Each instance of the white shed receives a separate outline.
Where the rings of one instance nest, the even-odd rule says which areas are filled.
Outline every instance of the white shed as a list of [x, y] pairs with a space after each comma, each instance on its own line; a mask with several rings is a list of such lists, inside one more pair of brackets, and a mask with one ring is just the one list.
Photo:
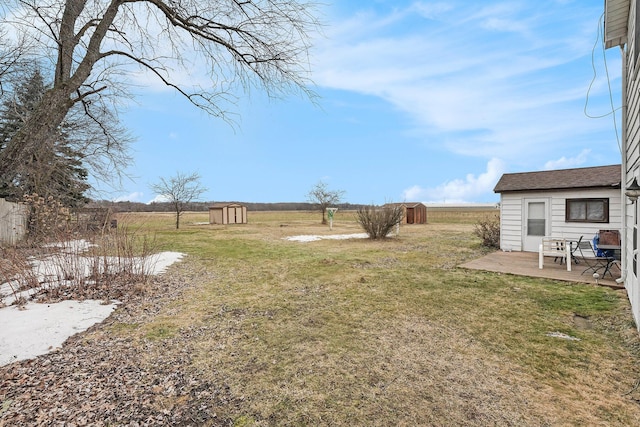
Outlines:
[[495, 186], [494, 191], [500, 194], [500, 245], [502, 250], [537, 252], [543, 236], [551, 236], [577, 240], [582, 236], [589, 240], [601, 230], [622, 230], [621, 184], [621, 165], [605, 166], [534, 172], [504, 174]]

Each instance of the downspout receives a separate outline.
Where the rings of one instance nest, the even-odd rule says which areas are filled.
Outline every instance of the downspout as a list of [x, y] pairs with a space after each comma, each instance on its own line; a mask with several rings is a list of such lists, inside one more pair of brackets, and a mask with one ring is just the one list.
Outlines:
[[622, 61], [622, 95], [621, 118], [621, 152], [622, 156], [621, 167], [621, 202], [624, 206], [622, 218], [621, 237], [621, 277], [615, 280], [618, 283], [626, 284], [627, 270], [626, 266], [627, 262], [627, 199], [625, 194], [626, 190], [627, 152], [627, 56], [624, 45], [620, 45]]

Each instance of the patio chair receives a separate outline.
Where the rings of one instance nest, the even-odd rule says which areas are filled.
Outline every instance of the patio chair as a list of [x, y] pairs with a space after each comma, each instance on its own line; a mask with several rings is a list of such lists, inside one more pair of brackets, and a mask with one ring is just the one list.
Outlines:
[[[578, 241], [567, 240], [564, 244], [570, 244], [570, 254], [572, 263], [579, 264], [578, 252], [578, 248], [583, 238], [581, 235]], [[561, 264], [566, 261], [564, 254], [558, 255], [558, 257], [554, 258], [554, 262], [560, 261], [560, 265]], [[564, 245], [558, 245], [557, 247], [558, 251], [565, 251]]]
[[[538, 261], [539, 269], [543, 269], [544, 261], [544, 257], [553, 257], [555, 262], [560, 261], [560, 264], [566, 263], [568, 254], [567, 249], [567, 243], [565, 238], [545, 236], [543, 237], [539, 246]], [[571, 262], [567, 262], [567, 270], [571, 272]]]
[[570, 242], [571, 246], [571, 254], [572, 262], [575, 264], [579, 264], [579, 260], [578, 256], [579, 252], [579, 247], [582, 242], [584, 236], [580, 236], [579, 240], [575, 243], [574, 241]]
[[580, 254], [579, 259], [580, 260], [584, 261], [587, 267], [581, 274], [589, 272], [597, 273], [604, 268], [603, 276], [608, 272], [613, 276], [609, 268], [611, 262], [616, 259], [605, 254], [599, 255], [598, 254], [591, 241], [581, 239], [577, 245], [577, 249]]

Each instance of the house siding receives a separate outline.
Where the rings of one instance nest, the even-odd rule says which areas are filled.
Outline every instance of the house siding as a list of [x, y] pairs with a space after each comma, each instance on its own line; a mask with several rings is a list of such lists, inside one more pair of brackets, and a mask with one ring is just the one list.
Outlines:
[[508, 194], [506, 193], [501, 195], [501, 249], [507, 251], [522, 251], [522, 196], [518, 194]]
[[[622, 88], [622, 125], [623, 189], [632, 183], [634, 178], [640, 179], [640, 59], [638, 49], [635, 24], [638, 5], [638, 0], [605, 0], [605, 12], [604, 39], [606, 48], [617, 47], [621, 48], [623, 81]], [[640, 269], [638, 262], [638, 248], [640, 244], [640, 234], [638, 230], [638, 218], [640, 218], [640, 200], [634, 203], [630, 201], [627, 197], [623, 197], [624, 209], [623, 258], [623, 278], [636, 326], [640, 331], [640, 287], [637, 274]]]
[[[629, 36], [628, 41], [628, 50], [626, 58], [627, 72], [625, 98], [627, 107], [626, 118], [626, 148], [625, 152], [626, 168], [626, 184], [630, 184], [634, 177], [640, 178], [640, 155], [639, 151], [640, 141], [640, 100], [639, 96], [640, 84], [639, 65], [634, 63], [635, 51], [640, 47], [635, 45], [634, 36]], [[631, 305], [636, 324], [640, 329], [640, 286], [638, 280], [637, 271], [634, 271], [634, 261], [637, 256], [637, 247], [634, 247], [634, 232], [637, 233], [640, 202], [634, 203], [626, 201], [626, 211], [627, 237], [625, 241], [625, 265], [626, 275], [625, 286]], [[631, 1], [628, 23], [628, 35], [635, 35], [635, 15], [638, 1]]]
[[[548, 191], [505, 193], [501, 193], [501, 249], [508, 251], [523, 251], [522, 239], [524, 216], [524, 199], [546, 199], [549, 203], [550, 214], [547, 235], [578, 240], [582, 235], [586, 238], [592, 238], [600, 229], [611, 229], [620, 230], [622, 226], [621, 217], [621, 194], [619, 189], [587, 189], [578, 191]], [[609, 223], [565, 222], [566, 199], [574, 198], [609, 198]]]

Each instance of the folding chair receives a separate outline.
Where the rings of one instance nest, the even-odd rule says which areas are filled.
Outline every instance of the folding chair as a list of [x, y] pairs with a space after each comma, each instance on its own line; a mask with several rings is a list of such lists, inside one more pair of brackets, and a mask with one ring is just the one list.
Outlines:
[[582, 242], [584, 236], [580, 236], [579, 240], [576, 242], [572, 242], [570, 243], [571, 247], [571, 254], [572, 262], [575, 264], [579, 264], [579, 259], [577, 255], [579, 252], [579, 247]]
[[581, 239], [577, 246], [578, 250], [580, 253], [580, 259], [584, 261], [587, 267], [581, 274], [589, 272], [597, 273], [602, 269], [604, 269], [603, 276], [608, 272], [613, 276], [613, 275], [609, 269], [610, 263], [615, 258], [605, 255], [599, 256], [591, 241]]

